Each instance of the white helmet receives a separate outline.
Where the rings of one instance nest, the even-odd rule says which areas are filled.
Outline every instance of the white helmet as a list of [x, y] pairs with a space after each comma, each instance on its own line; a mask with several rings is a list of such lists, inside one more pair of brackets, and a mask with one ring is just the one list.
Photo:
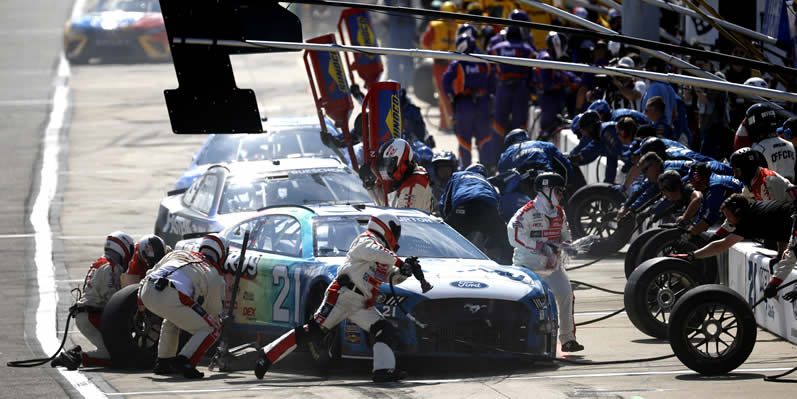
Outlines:
[[762, 88], [769, 88], [769, 86], [767, 82], [763, 79], [759, 77], [752, 77], [747, 79], [744, 83], [744, 85], [748, 85], [757, 87]]
[[387, 243], [394, 252], [398, 249], [398, 241], [401, 235], [401, 224], [396, 216], [387, 212], [383, 212], [371, 216], [367, 225], [367, 229], [372, 232], [380, 235]]
[[131, 236], [121, 231], [116, 231], [109, 234], [106, 238], [104, 246], [104, 250], [106, 257], [111, 256], [117, 262], [126, 267], [132, 258], [134, 250], [135, 242]]
[[415, 160], [413, 152], [408, 142], [399, 138], [388, 140], [380, 146], [379, 152], [376, 163], [378, 171], [382, 180], [389, 181], [401, 181], [405, 173], [409, 170], [413, 169]]
[[167, 252], [167, 247], [164, 241], [158, 236], [149, 234], [142, 237], [137, 244], [136, 249], [138, 255], [146, 264], [148, 268], [151, 268], [160, 261]]
[[205, 235], [200, 242], [199, 252], [204, 254], [207, 258], [216, 264], [217, 269], [221, 272], [221, 267], [224, 263], [228, 254], [229, 248], [229, 244], [226, 238], [223, 237], [217, 233]]

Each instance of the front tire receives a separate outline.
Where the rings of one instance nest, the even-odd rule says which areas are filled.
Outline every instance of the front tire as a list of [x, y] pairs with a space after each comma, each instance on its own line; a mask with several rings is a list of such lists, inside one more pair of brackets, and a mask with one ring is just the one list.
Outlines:
[[162, 319], [148, 311], [142, 313], [138, 312], [137, 299], [138, 285], [130, 285], [116, 292], [105, 306], [101, 316], [101, 331], [104, 343], [111, 356], [113, 367], [118, 368], [126, 368], [149, 369], [153, 367], [157, 352], [157, 347]]

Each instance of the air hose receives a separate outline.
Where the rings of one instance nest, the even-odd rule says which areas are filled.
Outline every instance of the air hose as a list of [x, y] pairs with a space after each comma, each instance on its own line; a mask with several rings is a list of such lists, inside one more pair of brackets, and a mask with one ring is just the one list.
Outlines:
[[[39, 358], [11, 361], [7, 362], [7, 367], [33, 367], [41, 365], [51, 361], [57, 356], [59, 355], [65, 344], [68, 334], [70, 321], [74, 316], [77, 311], [76, 306], [71, 307], [65, 323], [63, 337], [59, 347], [53, 355], [47, 358]], [[80, 296], [80, 291], [78, 288], [74, 288], [71, 292], [78, 291], [78, 299]]]

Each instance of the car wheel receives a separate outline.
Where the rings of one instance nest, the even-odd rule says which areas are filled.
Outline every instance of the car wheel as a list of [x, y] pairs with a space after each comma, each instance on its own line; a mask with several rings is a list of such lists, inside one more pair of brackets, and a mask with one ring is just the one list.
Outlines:
[[757, 334], [757, 327], [754, 315], [748, 304], [741, 295], [726, 286], [712, 284], [702, 286], [688, 292], [678, 300], [673, 310], [669, 328], [670, 345], [678, 358], [685, 366], [701, 374], [712, 376], [725, 374], [735, 369], [745, 362], [754, 347]]
[[660, 257], [645, 261], [628, 277], [624, 292], [624, 302], [627, 315], [636, 328], [650, 336], [660, 339], [666, 339], [668, 324], [673, 307], [678, 299], [689, 290], [697, 287], [700, 283], [699, 275], [690, 263], [680, 259]]
[[[324, 335], [321, 340], [308, 343], [308, 349], [317, 367], [323, 371], [329, 369], [333, 363], [341, 358], [341, 345], [339, 331], [339, 327], [335, 327]], [[324, 298], [325, 290], [325, 286], [318, 285], [312, 290], [307, 302], [307, 306], [306, 310], [307, 320], [311, 320], [315, 312], [321, 305]]]
[[[676, 253], [685, 253], [699, 249], [708, 243], [708, 240], [701, 236], [690, 237], [689, 241], [681, 239], [685, 231], [678, 229], [668, 229], [660, 232], [649, 239], [642, 247], [638, 256], [638, 264], [650, 259], [657, 257], [666, 256]], [[718, 273], [718, 265], [715, 257], [711, 257], [693, 261], [692, 263], [696, 269], [700, 271], [700, 280], [701, 284], [717, 283]]]
[[655, 229], [647, 230], [633, 239], [629, 244], [629, 245], [624, 262], [625, 277], [628, 278], [637, 266], [641, 263], [639, 260], [639, 255], [643, 246], [655, 235], [664, 230], [657, 228]]
[[101, 331], [104, 343], [111, 356], [113, 366], [117, 368], [129, 368], [148, 369], [152, 367], [157, 354], [157, 346], [162, 319], [149, 311], [138, 312], [137, 297], [138, 285], [130, 285], [116, 292], [105, 306], [101, 316]]
[[624, 195], [609, 184], [601, 183], [583, 187], [574, 193], [568, 204], [568, 214], [572, 231], [575, 237], [579, 238], [590, 234], [595, 235], [598, 239], [589, 252], [599, 255], [604, 255], [616, 252], [626, 244], [632, 236], [634, 228], [633, 218], [626, 218], [618, 222], [615, 217], [625, 199]]

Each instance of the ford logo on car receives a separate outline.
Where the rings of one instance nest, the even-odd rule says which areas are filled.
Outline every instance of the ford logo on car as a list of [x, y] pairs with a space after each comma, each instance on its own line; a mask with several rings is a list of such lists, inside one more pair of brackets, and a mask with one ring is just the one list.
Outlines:
[[475, 281], [455, 281], [450, 283], [451, 286], [459, 288], [472, 289], [476, 289], [487, 288], [488, 286], [487, 284]]

